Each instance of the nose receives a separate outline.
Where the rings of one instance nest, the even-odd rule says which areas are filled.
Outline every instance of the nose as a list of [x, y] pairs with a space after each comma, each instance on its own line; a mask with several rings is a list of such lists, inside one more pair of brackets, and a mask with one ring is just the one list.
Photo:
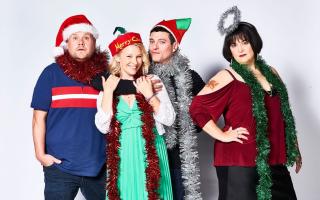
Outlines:
[[137, 58], [133, 58], [135, 59], [132, 59], [131, 63], [132, 61], [132, 64], [137, 65], [138, 61], [137, 63]]
[[154, 42], [151, 46], [151, 49], [158, 49], [158, 42]]
[[83, 45], [84, 43], [84, 39], [83, 38], [79, 38], [78, 43], [79, 45]]
[[239, 44], [238, 47], [238, 52], [242, 52], [244, 49], [244, 48], [242, 44]]

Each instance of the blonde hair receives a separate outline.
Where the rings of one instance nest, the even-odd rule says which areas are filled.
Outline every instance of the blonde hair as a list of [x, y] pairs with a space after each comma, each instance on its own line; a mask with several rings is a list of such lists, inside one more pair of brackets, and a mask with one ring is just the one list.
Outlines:
[[[139, 47], [142, 53], [142, 65], [136, 75], [138, 75], [139, 76], [148, 74], [148, 72], [150, 64], [149, 58], [147, 53], [142, 43], [131, 44], [138, 47]], [[114, 55], [111, 62], [109, 66], [109, 72], [114, 75], [120, 77], [120, 71], [121, 71], [119, 63], [117, 60], [119, 59], [119, 55], [121, 54], [121, 50], [118, 54]]]

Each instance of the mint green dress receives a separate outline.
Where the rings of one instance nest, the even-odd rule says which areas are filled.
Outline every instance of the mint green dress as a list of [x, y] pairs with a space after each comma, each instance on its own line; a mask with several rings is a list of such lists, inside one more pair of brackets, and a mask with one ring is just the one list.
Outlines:
[[[145, 170], [147, 165], [146, 160], [146, 156], [145, 141], [143, 137], [141, 128], [142, 124], [141, 117], [142, 112], [138, 107], [137, 101], [135, 100], [131, 109], [129, 106], [120, 95], [117, 107], [116, 119], [120, 122], [121, 126], [120, 145], [119, 156], [120, 154], [120, 163], [118, 185], [121, 200], [148, 200], [148, 193], [146, 187], [146, 177]], [[160, 136], [155, 127], [153, 132], [156, 134], [155, 140], [155, 144], [159, 160], [161, 176], [158, 191], [159, 198], [165, 200], [172, 200], [172, 190], [169, 167], [168, 160], [167, 151], [163, 136]]]

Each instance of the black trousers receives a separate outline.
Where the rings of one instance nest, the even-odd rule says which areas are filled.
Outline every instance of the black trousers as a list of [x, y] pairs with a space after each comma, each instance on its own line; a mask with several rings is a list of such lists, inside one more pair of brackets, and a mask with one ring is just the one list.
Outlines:
[[179, 147], [179, 145], [177, 145], [172, 149], [168, 150], [168, 155], [170, 171], [171, 180], [173, 193], [173, 200], [184, 200], [185, 192], [183, 184], [182, 174], [181, 167], [181, 162], [179, 154], [180, 154]]
[[[258, 181], [258, 176], [257, 171], [255, 167], [224, 166], [220, 166], [215, 168], [217, 173], [219, 184], [219, 200], [257, 200], [256, 188]], [[293, 186], [289, 171], [288, 171], [286, 166], [282, 165], [271, 166], [272, 185], [271, 189], [272, 195], [272, 200], [297, 200], [296, 195]]]

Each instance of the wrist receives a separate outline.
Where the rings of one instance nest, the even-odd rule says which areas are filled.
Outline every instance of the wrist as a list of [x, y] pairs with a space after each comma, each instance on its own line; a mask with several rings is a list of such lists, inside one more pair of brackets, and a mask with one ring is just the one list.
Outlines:
[[109, 89], [105, 89], [103, 92], [104, 95], [109, 95], [107, 96], [112, 95], [113, 95], [113, 93], [114, 91]]
[[216, 136], [217, 138], [216, 139], [222, 142], [226, 142], [227, 137], [228, 135], [228, 131], [223, 131], [219, 129], [214, 130], [216, 131]]
[[154, 94], [148, 95], [148, 97], [146, 99], [147, 102], [150, 102], [151, 99], [154, 99], [152, 98], [156, 96], [156, 93], [152, 93]]
[[36, 155], [36, 159], [39, 161], [41, 161], [45, 154], [46, 153], [37, 153]]

